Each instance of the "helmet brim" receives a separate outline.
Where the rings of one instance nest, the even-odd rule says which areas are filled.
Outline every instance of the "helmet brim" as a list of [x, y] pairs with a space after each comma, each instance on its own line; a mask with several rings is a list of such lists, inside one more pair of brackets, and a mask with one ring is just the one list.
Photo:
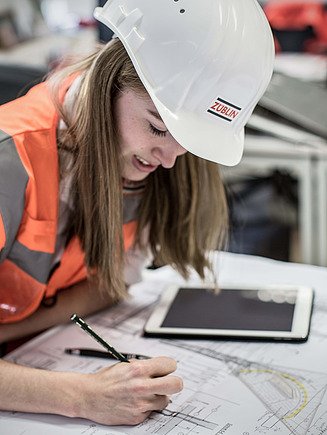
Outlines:
[[169, 132], [180, 145], [188, 151], [197, 156], [213, 162], [228, 166], [233, 166], [238, 164], [242, 158], [244, 146], [244, 129], [242, 126], [238, 132], [233, 129], [226, 128], [226, 126], [220, 126], [210, 119], [210, 115], [206, 116], [200, 116], [192, 112], [186, 112], [178, 111], [174, 114], [165, 107], [154, 95], [150, 96], [158, 111]]

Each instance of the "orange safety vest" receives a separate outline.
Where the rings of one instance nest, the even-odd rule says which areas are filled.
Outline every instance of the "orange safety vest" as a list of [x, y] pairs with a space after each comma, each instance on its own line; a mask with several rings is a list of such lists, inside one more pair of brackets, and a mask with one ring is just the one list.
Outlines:
[[[83, 254], [78, 238], [72, 238], [65, 249], [58, 268], [50, 276], [56, 244], [59, 197], [59, 172], [56, 134], [59, 120], [57, 112], [50, 95], [47, 83], [41, 83], [33, 88], [24, 96], [0, 107], [0, 323], [16, 322], [32, 314], [39, 306], [42, 299], [54, 296], [59, 289], [66, 288], [88, 277]], [[123, 225], [125, 251], [133, 245], [137, 221], [133, 219]], [[65, 85], [64, 94], [72, 82], [73, 78]]]

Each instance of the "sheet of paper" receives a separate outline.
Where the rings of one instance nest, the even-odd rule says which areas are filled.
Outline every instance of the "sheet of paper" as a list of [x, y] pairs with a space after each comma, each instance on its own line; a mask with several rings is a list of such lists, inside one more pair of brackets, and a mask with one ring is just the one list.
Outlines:
[[[212, 435], [224, 434], [231, 435], [279, 434], [320, 435], [327, 432], [327, 323], [326, 319], [327, 309], [327, 268], [290, 264], [252, 257], [225, 253], [215, 255], [214, 259], [220, 284], [265, 284], [290, 283], [313, 286], [316, 294], [310, 338], [307, 343], [300, 344], [193, 340], [165, 340], [142, 338], [143, 326], [162, 290], [170, 283], [184, 283], [182, 279], [169, 267], [154, 271], [147, 271], [143, 282], [133, 287], [130, 300], [111, 309], [88, 318], [90, 325], [120, 351], [142, 353], [152, 356], [163, 355], [174, 357], [178, 362], [177, 374], [184, 379], [184, 388], [182, 392], [172, 397], [172, 402], [163, 412], [153, 413], [143, 424], [133, 427], [107, 427], [81, 419], [70, 419], [58, 416], [4, 412], [0, 413], [0, 431], [1, 435], [70, 434], [97, 434], [101, 435], [122, 434], [142, 435], [146, 434], [175, 435], [193, 434]], [[55, 328], [26, 344], [8, 356], [8, 360], [29, 366], [62, 371], [94, 372], [114, 361], [68, 355], [64, 353], [64, 347], [97, 347], [93, 340], [75, 325], [71, 324]], [[200, 282], [194, 274], [191, 278], [192, 283]]]

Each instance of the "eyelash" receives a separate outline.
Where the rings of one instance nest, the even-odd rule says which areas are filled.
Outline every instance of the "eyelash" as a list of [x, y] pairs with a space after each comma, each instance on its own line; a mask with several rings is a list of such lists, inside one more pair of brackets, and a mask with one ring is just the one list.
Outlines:
[[158, 129], [155, 127], [150, 123], [149, 124], [149, 128], [152, 134], [156, 136], [163, 137], [165, 137], [167, 133], [167, 131], [163, 131]]

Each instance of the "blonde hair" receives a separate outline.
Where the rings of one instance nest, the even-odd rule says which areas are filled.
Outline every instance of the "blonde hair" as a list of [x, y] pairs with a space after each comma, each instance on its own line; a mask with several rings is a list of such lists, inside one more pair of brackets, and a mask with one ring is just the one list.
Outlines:
[[[115, 39], [85, 59], [59, 71], [51, 79], [54, 95], [58, 95], [58, 89], [64, 78], [76, 73], [81, 74], [81, 86], [74, 109], [74, 116], [70, 118], [61, 105], [59, 111], [68, 128], [59, 138], [59, 150], [69, 150], [73, 157], [73, 168], [74, 217], [72, 221], [72, 230], [80, 239], [85, 255], [85, 262], [91, 275], [97, 276], [100, 286], [116, 301], [127, 295], [123, 279], [122, 195], [122, 187], [119, 138], [114, 114], [115, 104], [120, 92], [127, 89], [148, 96], [121, 42]], [[223, 247], [227, 226], [227, 208], [224, 189], [219, 173], [217, 165], [188, 153], [177, 158], [175, 166], [170, 170], [160, 167], [146, 178], [146, 185], [139, 210], [138, 226], [135, 244], [145, 249], [147, 244], [141, 240], [146, 228], [149, 232], [148, 245], [151, 249], [157, 265], [170, 264], [178, 270], [186, 279], [189, 275], [190, 268], [194, 268], [202, 279], [205, 275], [205, 269], [212, 270], [207, 255], [208, 250]]]

